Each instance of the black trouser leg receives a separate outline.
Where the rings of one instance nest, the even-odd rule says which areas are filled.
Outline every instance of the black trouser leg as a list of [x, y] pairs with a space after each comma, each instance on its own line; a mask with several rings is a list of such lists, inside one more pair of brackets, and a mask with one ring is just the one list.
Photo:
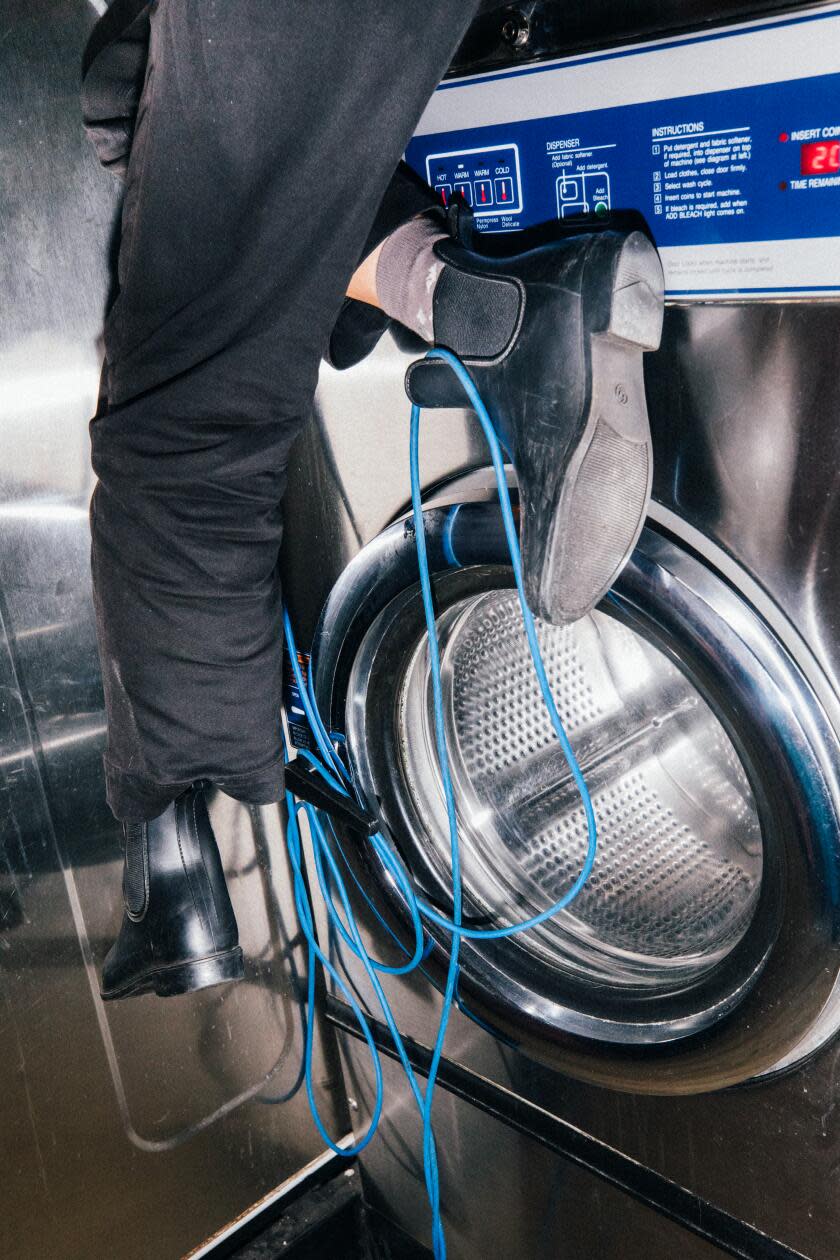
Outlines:
[[323, 0], [308, 6], [274, 0], [159, 0], [151, 12], [149, 63], [129, 165], [119, 269], [120, 292], [106, 326], [107, 404], [92, 424], [93, 464], [99, 479], [92, 507], [94, 586], [109, 728], [106, 764], [110, 804], [121, 819], [153, 818], [195, 778], [208, 778], [239, 799], [258, 803], [277, 798], [282, 782], [279, 729], [282, 648], [277, 560], [282, 528], [281, 504], [288, 452], [310, 407], [322, 354], [392, 172], [476, 5], [439, 0], [416, 6], [393, 0]]

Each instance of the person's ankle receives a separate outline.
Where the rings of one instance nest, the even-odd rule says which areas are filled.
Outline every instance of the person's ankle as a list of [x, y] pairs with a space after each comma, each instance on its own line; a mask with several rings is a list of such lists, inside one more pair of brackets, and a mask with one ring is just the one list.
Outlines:
[[376, 276], [379, 259], [387, 239], [379, 243], [373, 251], [365, 257], [354, 272], [346, 291], [346, 297], [377, 308], [381, 310], [382, 306], [376, 286]]

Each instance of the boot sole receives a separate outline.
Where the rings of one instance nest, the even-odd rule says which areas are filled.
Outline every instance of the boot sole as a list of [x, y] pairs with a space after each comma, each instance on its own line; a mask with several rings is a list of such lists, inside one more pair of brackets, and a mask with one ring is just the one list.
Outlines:
[[[663, 311], [661, 266], [654, 247], [638, 232], [624, 240], [616, 265], [606, 329], [588, 329], [592, 390], [587, 419], [572, 456], [558, 482], [554, 510], [543, 514], [541, 528], [545, 530], [544, 561], [540, 566], [536, 610], [541, 618], [556, 625], [575, 621], [592, 609], [615, 581], [634, 548], [646, 518], [653, 472], [652, 447], [643, 380], [643, 352], [659, 346]], [[600, 278], [596, 267], [589, 296], [593, 306], [597, 303]]]
[[196, 960], [149, 969], [118, 988], [99, 991], [103, 1001], [110, 1001], [154, 992], [159, 997], [176, 996], [240, 979], [244, 977], [244, 961], [241, 947], [237, 946], [232, 949]]

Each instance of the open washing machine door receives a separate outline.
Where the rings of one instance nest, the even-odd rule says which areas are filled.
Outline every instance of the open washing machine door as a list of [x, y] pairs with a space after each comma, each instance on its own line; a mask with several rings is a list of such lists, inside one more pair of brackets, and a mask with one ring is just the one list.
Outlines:
[[[808, 681], [770, 628], [736, 588], [678, 543], [647, 529], [619, 584], [594, 614], [573, 625], [539, 631], [553, 693], [591, 791], [599, 830], [598, 855], [589, 882], [571, 907], [536, 929], [508, 939], [463, 943], [461, 989], [472, 1012], [535, 1057], [583, 1079], [637, 1092], [688, 1093], [728, 1086], [798, 1061], [840, 1027], [838, 917], [840, 886], [840, 752], [835, 732]], [[587, 833], [581, 803], [545, 713], [533, 673], [494, 506], [470, 504], [426, 511], [426, 533], [433, 565], [450, 763], [457, 792], [466, 920], [477, 926], [503, 926], [539, 913], [567, 890], [583, 864]], [[448, 829], [434, 736], [427, 646], [411, 522], [398, 522], [362, 551], [344, 571], [323, 612], [313, 652], [318, 703], [345, 737], [356, 782], [426, 898], [446, 912], [451, 903]], [[391, 881], [368, 849], [354, 854], [398, 921], [402, 908]], [[449, 942], [433, 930], [442, 967]]]

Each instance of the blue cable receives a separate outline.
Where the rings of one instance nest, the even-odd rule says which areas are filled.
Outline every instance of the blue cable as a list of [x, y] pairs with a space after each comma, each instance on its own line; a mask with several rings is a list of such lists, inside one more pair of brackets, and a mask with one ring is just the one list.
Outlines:
[[[305, 810], [315, 846], [321, 846], [330, 866], [330, 873], [335, 882], [349, 924], [357, 955], [373, 988], [421, 1115], [424, 1109], [424, 1100], [388, 1001], [376, 972], [364, 948], [361, 938], [338, 867], [325, 842], [325, 835], [316, 810], [310, 804], [296, 807]], [[433, 1233], [435, 1256], [444, 1260], [446, 1254], [439, 1214], [435, 1206], [439, 1201], [437, 1157], [432, 1133], [424, 1144], [424, 1167], [428, 1194], [433, 1206]], [[381, 1110], [382, 1095], [381, 1065], [377, 1078], [376, 1106]], [[363, 1140], [364, 1146], [369, 1141], [376, 1126], [372, 1124]], [[354, 1014], [359, 1018], [357, 1005], [353, 1002]], [[330, 966], [330, 974], [335, 975], [335, 969]], [[378, 1053], [373, 1062], [378, 1065]], [[343, 992], [347, 992], [346, 986], [342, 985]]]
[[293, 632], [288, 612], [284, 607], [283, 614], [284, 633], [293, 674], [303, 708], [319, 749], [327, 765], [332, 767], [339, 777], [343, 777], [343, 769], [331, 744], [314, 699], [314, 689], [310, 690], [312, 683], [311, 672], [308, 680], [304, 683]]
[[[534, 620], [525, 598], [519, 547], [500, 443], [485, 406], [465, 366], [447, 350], [432, 349], [425, 358], [447, 362], [457, 376], [479, 420], [491, 454], [503, 520], [526, 636], [541, 695], [583, 803], [588, 835], [587, 853], [579, 875], [564, 896], [540, 914], [502, 929], [470, 929], [462, 924], [463, 898], [456, 803], [447, 750], [439, 650], [422, 509], [419, 464], [420, 406], [412, 405], [410, 428], [411, 498], [432, 683], [435, 738], [448, 820], [452, 871], [452, 919], [446, 918], [416, 895], [406, 869], [380, 832], [369, 841], [399, 890], [411, 917], [415, 946], [406, 964], [390, 967], [371, 958], [365, 950], [345, 886], [317, 810], [286, 794], [289, 817], [287, 838], [294, 877], [295, 904], [309, 951], [306, 1088], [316, 1125], [330, 1148], [343, 1155], [357, 1154], [371, 1141], [379, 1122], [383, 1100], [382, 1071], [378, 1053], [363, 1012], [334, 967], [318, 946], [303, 872], [298, 812], [304, 812], [309, 823], [317, 879], [332, 925], [363, 966], [381, 1009], [423, 1120], [423, 1158], [426, 1186], [432, 1212], [432, 1231], [435, 1260], [445, 1260], [446, 1248], [440, 1209], [439, 1173], [432, 1121], [434, 1089], [453, 1001], [458, 1004], [460, 939], [500, 939], [531, 929], [567, 907], [586, 883], [596, 858], [597, 832], [592, 800], [554, 702], [540, 650]], [[327, 1134], [316, 1108], [311, 1075], [316, 959], [347, 997], [371, 1053], [375, 1079], [375, 1099], [368, 1131], [351, 1149], [339, 1148]], [[421, 1092], [377, 972], [402, 976], [423, 963], [434, 946], [423, 930], [423, 917], [448, 931], [452, 938], [439, 1026], [427, 1077], [425, 1095]], [[318, 711], [311, 669], [304, 683], [290, 619], [284, 609], [284, 632], [296, 685], [322, 761], [306, 750], [298, 751], [334, 789], [349, 797], [358, 795]], [[353, 880], [381, 923], [394, 936], [363, 890], [348, 864]], [[332, 888], [336, 889], [344, 916], [335, 903]]]
[[[460, 935], [492, 939], [535, 926], [566, 906], [579, 892], [591, 872], [597, 850], [597, 828], [591, 797], [553, 698], [541, 654], [533, 615], [526, 601], [517, 532], [504, 467], [501, 446], [488, 412], [468, 371], [456, 356], [448, 350], [434, 348], [425, 357], [429, 360], [442, 360], [451, 366], [478, 416], [492, 459], [503, 523], [523, 621], [536, 678], [555, 733], [571, 772], [583, 805], [587, 823], [588, 843], [586, 858], [580, 874], [568, 893], [545, 912], [508, 929], [484, 930], [459, 928]], [[410, 445], [412, 504], [419, 561], [424, 610], [430, 642], [434, 641], [437, 659], [437, 639], [424, 535], [417, 440], [421, 408], [414, 403], [411, 414], [412, 441]], [[436, 922], [440, 918], [430, 907], [424, 912]], [[440, 768], [445, 781], [449, 777], [448, 763]], [[441, 919], [441, 925], [454, 930], [456, 924]], [[432, 668], [434, 694], [434, 662], [430, 651], [430, 664]]]
[[[381, 927], [395, 943], [402, 953], [408, 955], [408, 950], [400, 938], [382, 915], [363, 887], [360, 880], [354, 871], [337, 836], [331, 819], [327, 817], [329, 832], [343, 863], [359, 894]], [[434, 946], [434, 940], [424, 933], [425, 942], [422, 953], [416, 964], [418, 966], [426, 959]], [[420, 906], [411, 888], [411, 898], [406, 900], [411, 911], [412, 904]], [[396, 970], [391, 974], [399, 974], [403, 969]], [[406, 971], [414, 969], [407, 967]]]
[[[328, 1147], [338, 1154], [349, 1156], [359, 1154], [373, 1138], [378, 1124], [383, 1102], [382, 1071], [378, 1051], [364, 1013], [347, 985], [318, 946], [302, 868], [302, 852], [297, 817], [298, 810], [304, 808], [287, 791], [286, 800], [288, 819], [286, 832], [288, 849], [293, 870], [294, 901], [300, 924], [308, 945], [307, 1013], [305, 1049], [305, 1085], [311, 1112], [318, 1131]], [[314, 1043], [315, 983], [315, 960], [317, 960], [343, 993], [353, 1012], [370, 1050], [376, 1080], [376, 1099], [367, 1133], [352, 1147], [340, 1148], [329, 1135], [322, 1121], [315, 1098], [312, 1076], [312, 1059]]]
[[[391, 966], [369, 959], [373, 967], [384, 974], [401, 975], [407, 974], [420, 964], [424, 955], [425, 935], [416, 900], [405, 868], [398, 862], [381, 836], [377, 835], [371, 838], [381, 859], [405, 898], [411, 916], [415, 942], [414, 951], [407, 963], [396, 966]], [[326, 836], [323, 845], [316, 848], [314, 854], [319, 883], [323, 896], [334, 916], [334, 922], [342, 938], [354, 954], [358, 957], [358, 952], [332, 901], [327, 882], [322, 877], [321, 848], [327, 848]], [[297, 754], [317, 768], [327, 783], [342, 794], [349, 797], [345, 787], [320, 765], [315, 757], [308, 750], [300, 749]], [[390, 933], [389, 929], [362, 890], [365, 899]], [[354, 882], [359, 883], [351, 870]]]
[[[449, 829], [452, 873], [453, 931], [440, 1019], [428, 1072], [423, 1115], [423, 1153], [427, 1184], [429, 1180], [430, 1149], [434, 1140], [431, 1116], [435, 1084], [458, 979], [461, 936], [460, 932], [463, 901], [457, 816], [454, 792], [449, 767], [445, 725], [439, 648], [425, 537], [425, 524], [422, 507], [419, 465], [419, 428], [421, 409], [413, 403], [410, 421], [410, 463], [411, 493], [422, 598], [427, 630], [428, 648], [433, 694], [435, 738], [443, 785]], [[433, 1222], [441, 1228], [439, 1183], [435, 1181], [430, 1194]]]

